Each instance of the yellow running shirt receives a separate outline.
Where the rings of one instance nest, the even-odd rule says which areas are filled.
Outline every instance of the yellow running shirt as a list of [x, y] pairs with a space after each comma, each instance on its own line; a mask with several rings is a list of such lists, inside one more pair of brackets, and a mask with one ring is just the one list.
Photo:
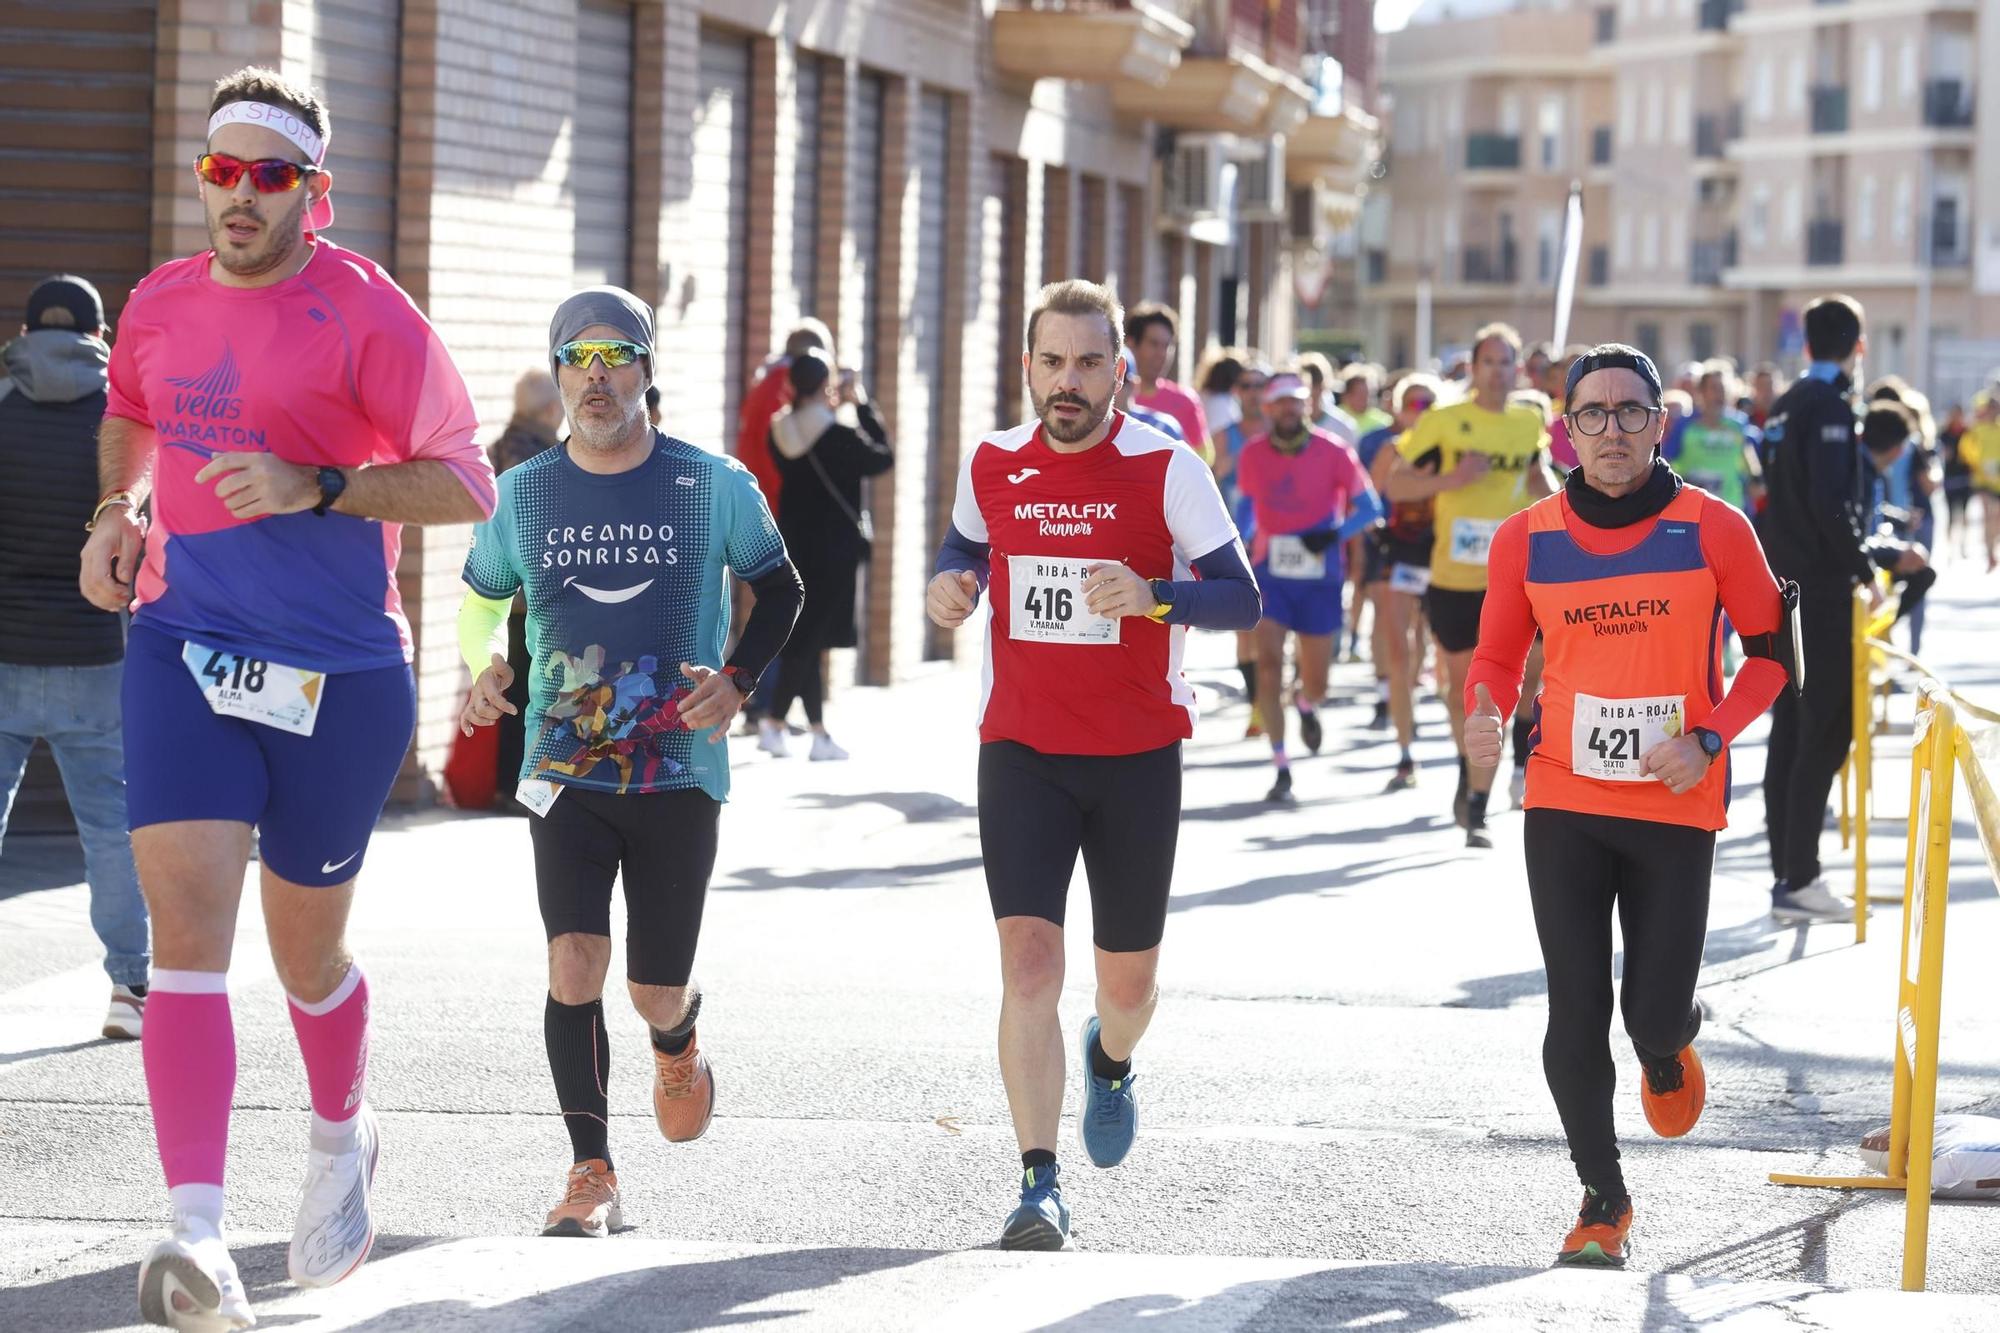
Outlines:
[[1527, 467], [1548, 447], [1548, 436], [1539, 410], [1523, 405], [1492, 413], [1470, 400], [1427, 410], [1397, 442], [1398, 453], [1413, 464], [1434, 450], [1439, 451], [1439, 475], [1450, 474], [1467, 453], [1484, 453], [1489, 459], [1491, 470], [1468, 486], [1438, 493], [1435, 498], [1435, 533], [1431, 566], [1433, 587], [1454, 591], [1483, 591], [1487, 586], [1487, 561], [1491, 540], [1502, 521], [1534, 502], [1525, 484]]
[[2000, 494], [2000, 422], [1988, 422], [1970, 426], [1961, 438], [1959, 446], [1959, 458], [1971, 468], [1975, 487], [1982, 492]]

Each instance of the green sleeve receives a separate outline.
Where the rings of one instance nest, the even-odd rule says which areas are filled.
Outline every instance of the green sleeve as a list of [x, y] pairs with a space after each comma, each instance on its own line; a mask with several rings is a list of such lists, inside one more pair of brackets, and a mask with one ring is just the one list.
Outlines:
[[506, 624], [512, 605], [513, 597], [495, 599], [485, 597], [468, 588], [460, 608], [457, 621], [459, 646], [464, 660], [475, 678], [488, 669], [495, 654], [505, 660], [508, 650]]

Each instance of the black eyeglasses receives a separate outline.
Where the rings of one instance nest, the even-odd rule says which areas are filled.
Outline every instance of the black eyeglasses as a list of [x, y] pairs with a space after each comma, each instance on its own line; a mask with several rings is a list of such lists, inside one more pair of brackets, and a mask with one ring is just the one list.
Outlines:
[[1623, 403], [1612, 409], [1593, 405], [1579, 408], [1568, 414], [1573, 427], [1580, 435], [1591, 437], [1603, 435], [1614, 416], [1620, 431], [1626, 434], [1637, 434], [1648, 426], [1655, 415], [1663, 414], [1664, 408], [1647, 407], [1634, 403]]

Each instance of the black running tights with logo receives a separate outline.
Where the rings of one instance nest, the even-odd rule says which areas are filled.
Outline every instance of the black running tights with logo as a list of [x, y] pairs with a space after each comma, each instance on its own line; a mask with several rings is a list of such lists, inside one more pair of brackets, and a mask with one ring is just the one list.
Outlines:
[[1623, 935], [1622, 1006], [1625, 1029], [1642, 1061], [1665, 1062], [1695, 1038], [1702, 1017], [1693, 996], [1702, 959], [1716, 834], [1693, 827], [1536, 807], [1525, 812], [1523, 835], [1530, 895], [1547, 974], [1549, 1021], [1543, 1049], [1545, 1071], [1582, 1183], [1610, 1197], [1625, 1193], [1612, 1115], [1616, 1076], [1609, 1039], [1613, 1010], [1612, 916], [1615, 908]]

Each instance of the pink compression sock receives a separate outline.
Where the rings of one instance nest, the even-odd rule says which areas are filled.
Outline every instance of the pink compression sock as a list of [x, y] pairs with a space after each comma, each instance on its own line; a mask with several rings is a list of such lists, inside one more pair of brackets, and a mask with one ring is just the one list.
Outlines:
[[307, 1071], [316, 1130], [322, 1133], [339, 1133], [354, 1119], [364, 1095], [368, 1040], [369, 990], [359, 964], [352, 964], [345, 978], [325, 999], [311, 1004], [290, 996], [288, 1008]]
[[152, 976], [142, 1040], [142, 1057], [162, 1167], [170, 1190], [189, 1185], [213, 1187], [218, 1198], [223, 1183], [229, 1118], [236, 1074], [236, 1053], [225, 973], [155, 969]]

